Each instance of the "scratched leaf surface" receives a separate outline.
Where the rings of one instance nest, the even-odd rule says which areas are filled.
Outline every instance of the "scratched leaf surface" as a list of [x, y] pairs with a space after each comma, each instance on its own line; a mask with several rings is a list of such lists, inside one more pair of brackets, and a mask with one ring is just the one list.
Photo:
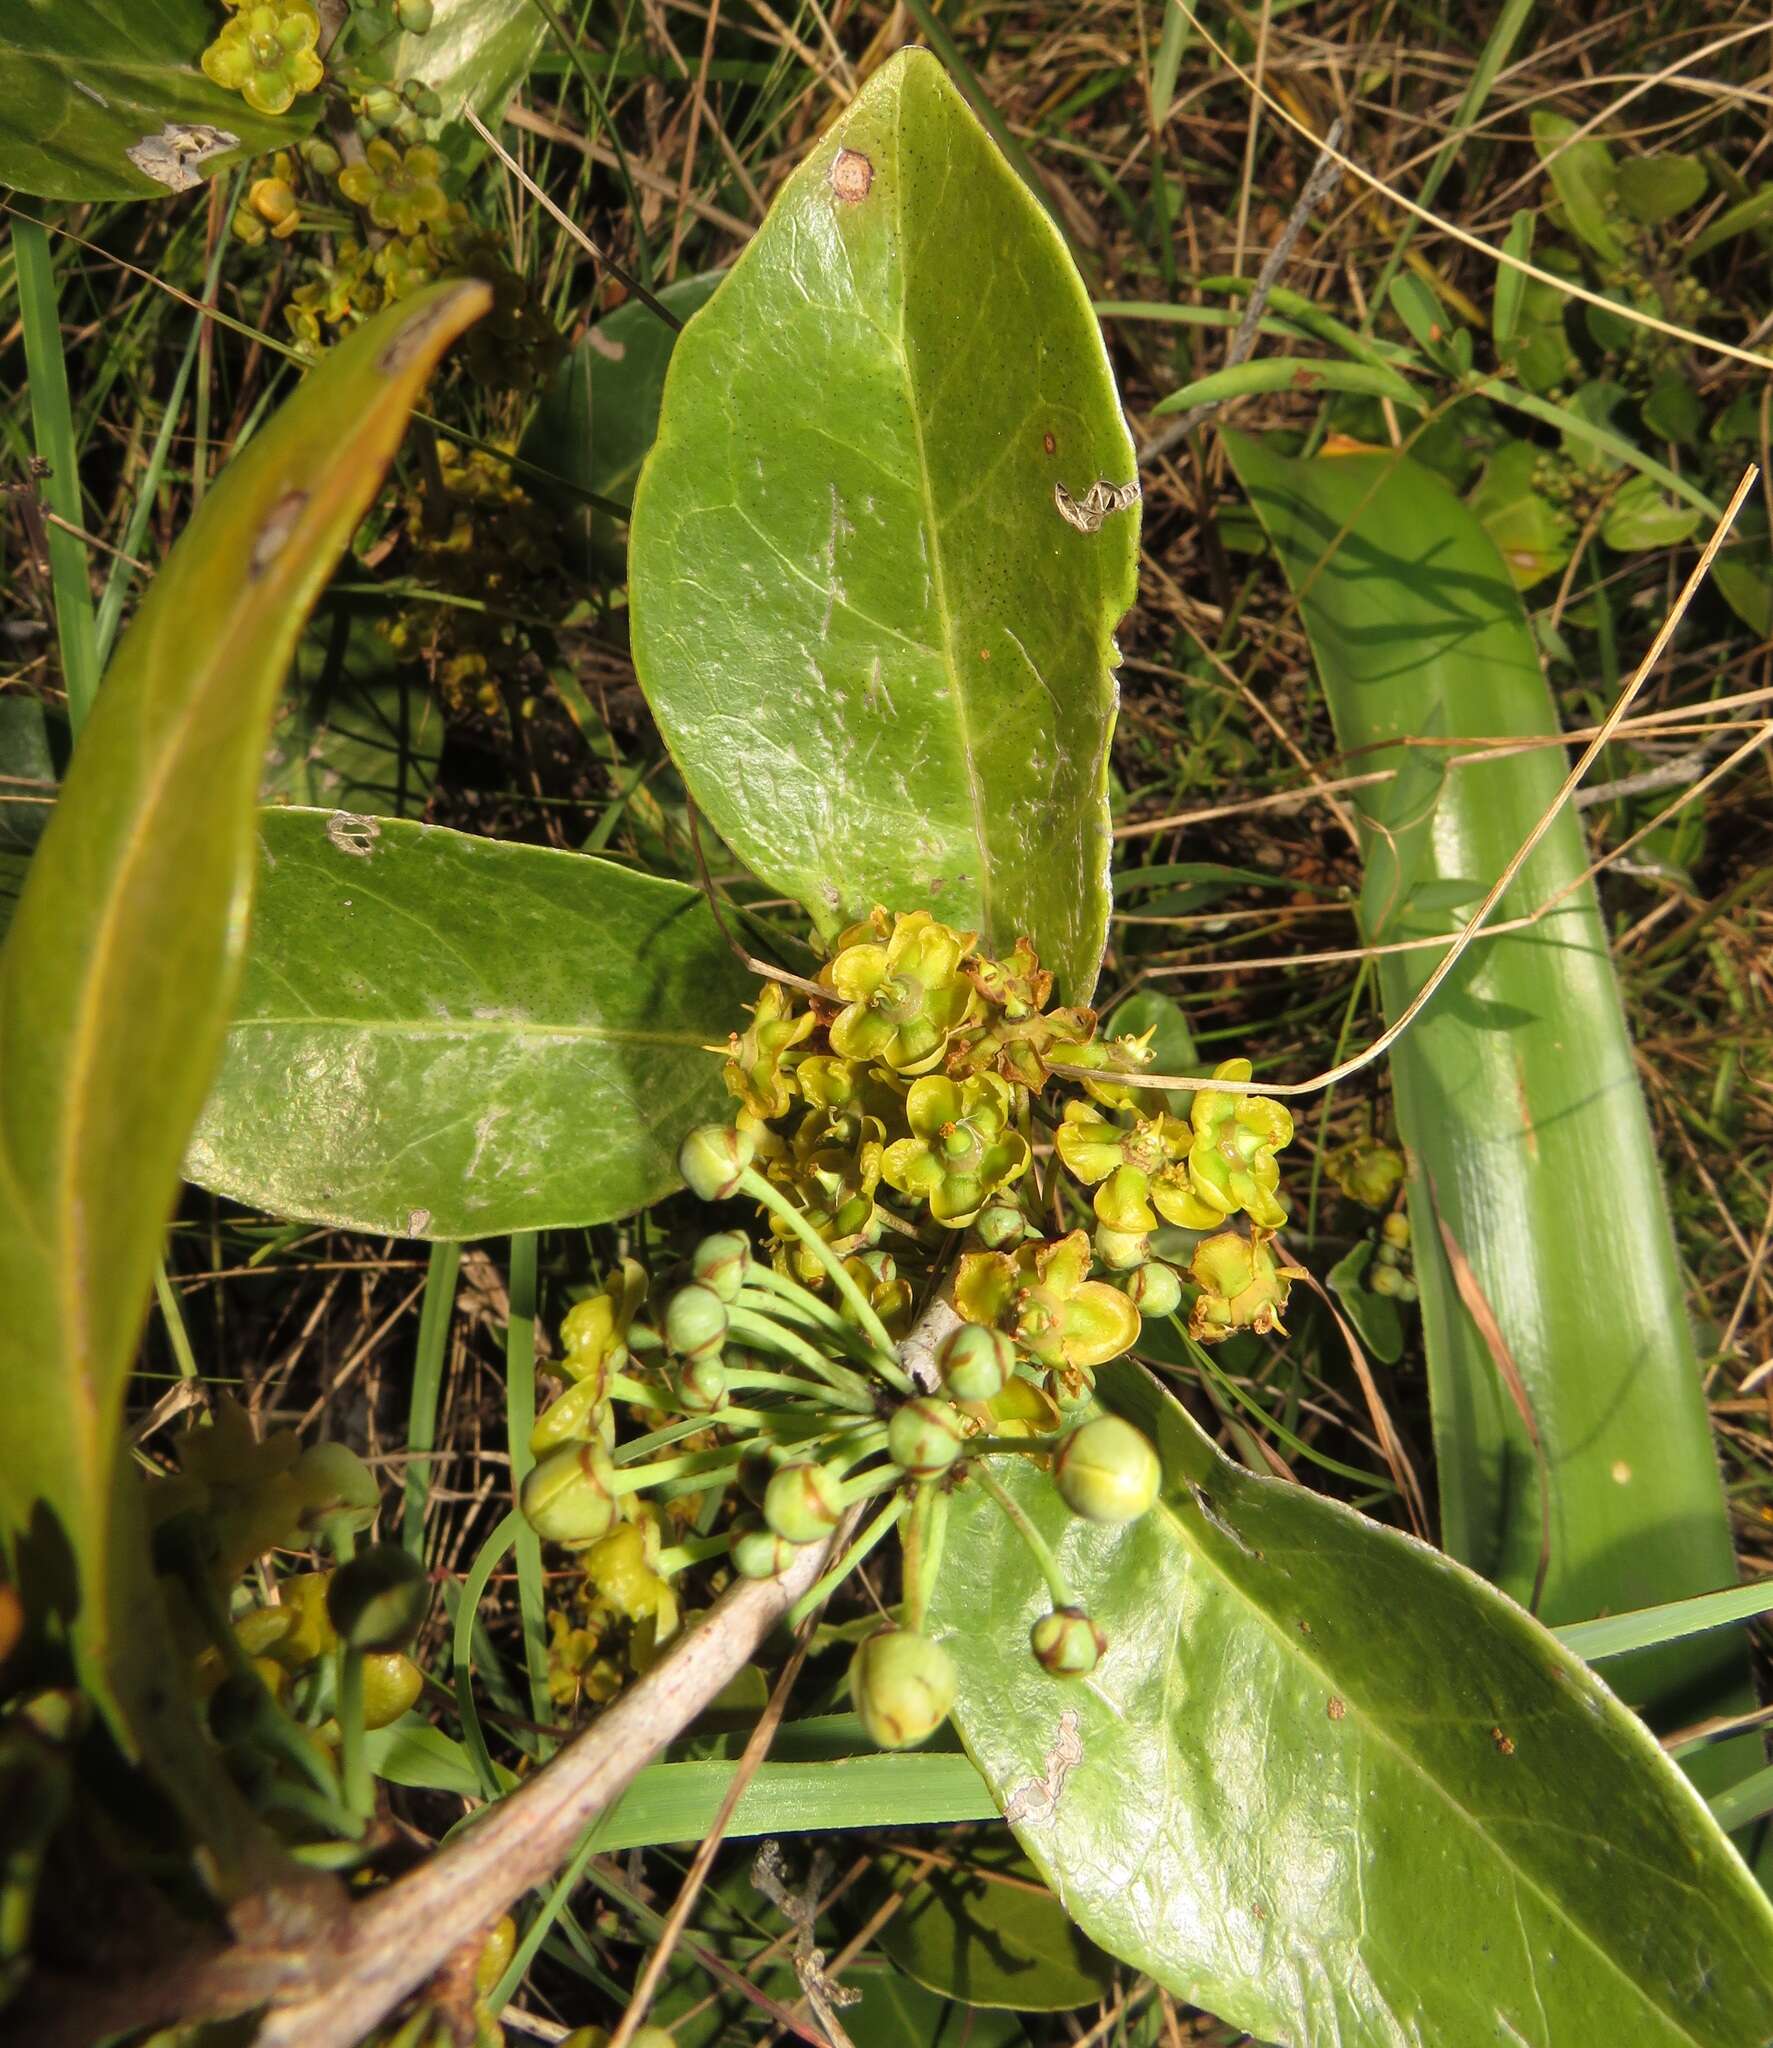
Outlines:
[[211, 1801], [214, 1753], [201, 1742], [187, 1693], [165, 1683], [167, 1659], [132, 1460], [121, 1435], [124, 1399], [184, 1144], [216, 1061], [239, 968], [253, 873], [253, 818], [266, 726], [300, 627], [378, 486], [429, 371], [446, 344], [488, 305], [486, 286], [457, 284], [419, 293], [340, 343], [227, 467], [150, 587], [111, 664], [34, 857], [0, 961], [0, 1502], [29, 1609], [66, 1631], [85, 1682], [127, 1748], [147, 1752], [197, 1828], [219, 1826], [227, 1801]]
[[727, 1109], [717, 1056], [754, 993], [696, 890], [572, 853], [486, 840], [416, 823], [297, 808], [262, 811], [260, 893], [242, 991], [218, 1077], [192, 1142], [186, 1173], [201, 1184], [280, 1214], [401, 1236], [455, 1238], [600, 1222], [629, 1213], [678, 1186], [674, 1151], [685, 1130]]
[[801, 900], [828, 934], [871, 906], [930, 907], [1001, 951], [1026, 931], [1073, 999], [1093, 989], [1108, 917], [1107, 747], [1116, 702], [1111, 636], [1135, 591], [1138, 507], [1064, 517], [1057, 501], [1131, 483], [1136, 468], [1099, 332], [1057, 232], [926, 52], [904, 51], [880, 69], [797, 170], [717, 294], [687, 326], [671, 358], [658, 437], [637, 488], [630, 551], [634, 654], [644, 689], [694, 797], [752, 871]]
[[973, 1488], [957, 1497], [931, 1615], [932, 1632], [965, 1640], [956, 1722], [1025, 1849], [1092, 1940], [1234, 2025], [1283, 2048], [1596, 2048], [1743, 2048], [1773, 2036], [1773, 1911], [1692, 1788], [1601, 1680], [1504, 1596], [1446, 1557], [1302, 1488], [1251, 1474], [1223, 1460], [1169, 1395], [1130, 1364], [1103, 1374], [1104, 1393], [1157, 1442], [1166, 1477], [1159, 1505], [1138, 1524], [1106, 1529], [1070, 1517], [1045, 1474], [1021, 1460], [1004, 1476], [1109, 1637], [1108, 1655], [1088, 1683], [1051, 1679], [1027, 1655], [1027, 1631], [1051, 1597], [1007, 1521]]
[[[199, 58], [226, 18], [209, 0], [8, 0], [0, 11], [0, 183], [30, 194], [62, 199], [163, 198], [259, 152], [292, 145], [313, 126], [322, 105], [318, 94], [300, 97], [287, 115], [275, 119], [254, 113], [241, 96], [215, 86], [199, 69]], [[155, 172], [130, 159], [133, 148]]]

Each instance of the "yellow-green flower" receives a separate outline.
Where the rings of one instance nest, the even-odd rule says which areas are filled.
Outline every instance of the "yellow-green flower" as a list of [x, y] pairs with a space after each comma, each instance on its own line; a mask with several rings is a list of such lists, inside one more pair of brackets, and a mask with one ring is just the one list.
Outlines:
[[449, 203], [440, 181], [444, 162], [438, 151], [422, 143], [403, 151], [391, 142], [379, 136], [368, 143], [363, 162], [347, 165], [338, 175], [337, 183], [344, 196], [366, 211], [376, 226], [407, 236], [416, 235], [426, 224], [444, 219], [449, 214]]
[[[953, 1033], [976, 1013], [979, 997], [959, 969], [976, 936], [954, 932], [923, 910], [895, 917], [890, 937], [844, 943], [820, 975], [844, 1006], [831, 1023], [828, 1034], [832, 1050], [845, 1059], [882, 1062], [899, 1073], [919, 1074], [937, 1065]], [[884, 919], [877, 916], [875, 931], [884, 929]]]
[[1093, 1205], [1100, 1223], [1123, 1234], [1143, 1234], [1156, 1227], [1159, 1215], [1169, 1223], [1189, 1228], [1211, 1228], [1224, 1213], [1203, 1203], [1190, 1182], [1186, 1161], [1195, 1136], [1189, 1124], [1165, 1113], [1139, 1118], [1130, 1126], [1105, 1122], [1086, 1102], [1074, 1100], [1068, 1103], [1055, 1141], [1063, 1163], [1080, 1181], [1097, 1187]]
[[1370, 1209], [1383, 1209], [1390, 1203], [1405, 1173], [1405, 1159], [1394, 1147], [1369, 1137], [1335, 1148], [1324, 1160], [1324, 1171], [1344, 1195]]
[[323, 80], [323, 67], [315, 49], [319, 33], [319, 18], [312, 0], [262, 0], [262, 4], [242, 5], [223, 26], [216, 39], [201, 53], [201, 67], [210, 80], [224, 89], [239, 92], [254, 111], [271, 117], [285, 113], [299, 94], [315, 90]]
[[798, 1056], [796, 1050], [815, 1028], [817, 1019], [809, 1009], [796, 1014], [792, 995], [782, 983], [767, 982], [752, 1011], [752, 1022], [743, 1034], [733, 1033], [723, 1077], [727, 1088], [756, 1119], [769, 1120], [787, 1114], [797, 1092], [793, 1072]]
[[964, 1254], [956, 1271], [954, 1306], [966, 1320], [1006, 1329], [1033, 1358], [1048, 1368], [1096, 1368], [1128, 1350], [1138, 1340], [1141, 1324], [1138, 1311], [1122, 1291], [1090, 1278], [1093, 1256], [1088, 1234], [1078, 1229], [1063, 1239], [1022, 1245], [1014, 1254], [981, 1251]]
[[1286, 1334], [1279, 1318], [1289, 1296], [1291, 1280], [1306, 1277], [1303, 1269], [1281, 1266], [1273, 1254], [1267, 1234], [1259, 1230], [1248, 1238], [1232, 1230], [1202, 1240], [1195, 1248], [1188, 1271], [1201, 1290], [1190, 1314], [1190, 1334], [1198, 1341], [1212, 1344], [1244, 1328], [1261, 1335], [1272, 1332]]
[[[1194, 1192], [1221, 1218], [1245, 1210], [1259, 1229], [1272, 1231], [1285, 1222], [1286, 1210], [1276, 1196], [1280, 1168], [1274, 1154], [1293, 1137], [1293, 1121], [1283, 1106], [1269, 1098], [1208, 1088], [1198, 1093], [1190, 1117], [1195, 1136], [1188, 1154], [1188, 1174]], [[1253, 1072], [1249, 1061], [1237, 1058], [1215, 1068], [1215, 1080], [1247, 1081]]]
[[[830, 1249], [843, 1256], [872, 1244], [880, 1233], [874, 1200], [882, 1174], [884, 1131], [878, 1119], [851, 1111], [809, 1109], [789, 1146], [767, 1166], [770, 1179], [794, 1194], [803, 1215]], [[825, 1267], [786, 1221], [772, 1214], [770, 1227], [776, 1242], [775, 1262], [810, 1287], [821, 1288], [827, 1279]]]
[[941, 1075], [924, 1075], [913, 1081], [906, 1097], [906, 1115], [913, 1135], [886, 1148], [881, 1174], [891, 1187], [927, 1203], [935, 1221], [954, 1228], [970, 1223], [994, 1192], [1018, 1180], [1028, 1168], [1030, 1153], [1026, 1139], [1009, 1125], [1015, 1104], [1012, 1088], [994, 1074], [977, 1074], [957, 1083]]

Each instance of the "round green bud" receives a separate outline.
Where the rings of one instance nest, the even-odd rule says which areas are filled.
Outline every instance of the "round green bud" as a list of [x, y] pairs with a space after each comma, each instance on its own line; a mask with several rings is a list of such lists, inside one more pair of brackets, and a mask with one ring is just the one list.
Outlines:
[[416, 1635], [430, 1601], [429, 1581], [422, 1563], [399, 1545], [377, 1544], [363, 1549], [331, 1575], [326, 1594], [327, 1615], [340, 1640], [356, 1650], [381, 1653], [400, 1650]]
[[1401, 1252], [1409, 1247], [1411, 1240], [1411, 1231], [1408, 1216], [1404, 1211], [1398, 1210], [1387, 1214], [1381, 1226], [1381, 1235], [1385, 1244]]
[[748, 1238], [739, 1232], [722, 1232], [705, 1237], [695, 1249], [692, 1265], [695, 1280], [729, 1306], [736, 1300], [745, 1282], [752, 1261], [752, 1249]]
[[693, 1128], [681, 1143], [678, 1158], [679, 1170], [690, 1189], [704, 1201], [721, 1201], [732, 1198], [755, 1155], [755, 1140], [750, 1133], [732, 1127], [712, 1124]]
[[403, 106], [399, 115], [395, 118], [386, 131], [404, 145], [410, 147], [420, 144], [425, 140], [426, 131], [424, 123], [420, 116], [411, 109]]
[[428, 34], [433, 24], [434, 16], [433, 0], [394, 0], [394, 15], [401, 28], [408, 33], [416, 35]]
[[715, 1356], [724, 1345], [728, 1330], [728, 1316], [725, 1304], [713, 1290], [703, 1285], [692, 1284], [678, 1290], [670, 1299], [665, 1317], [665, 1335], [670, 1348], [682, 1358], [689, 1360]]
[[321, 178], [334, 178], [342, 167], [342, 158], [338, 150], [329, 142], [319, 136], [310, 136], [298, 146], [298, 153], [308, 168]]
[[1152, 1260], [1137, 1268], [1128, 1278], [1125, 1291], [1143, 1317], [1161, 1318], [1174, 1314], [1180, 1305], [1182, 1296], [1181, 1280], [1174, 1268], [1160, 1261]]
[[1113, 1524], [1135, 1520], [1151, 1506], [1159, 1489], [1160, 1469], [1155, 1451], [1141, 1432], [1120, 1417], [1108, 1415], [1095, 1418], [1078, 1426], [1063, 1440], [1054, 1456], [1053, 1474], [1062, 1497], [1074, 1513], [1094, 1522]]
[[887, 1628], [869, 1637], [858, 1647], [849, 1670], [851, 1700], [867, 1734], [883, 1749], [902, 1749], [925, 1740], [945, 1721], [956, 1694], [956, 1675], [948, 1652], [933, 1640], [905, 1629]]
[[423, 120], [436, 120], [442, 115], [442, 103], [439, 95], [422, 81], [408, 80], [401, 88], [403, 96], [411, 113]]
[[692, 1414], [713, 1414], [728, 1402], [728, 1384], [726, 1372], [717, 1354], [688, 1360], [677, 1375], [679, 1399], [686, 1412]]
[[770, 1529], [790, 1543], [801, 1545], [821, 1540], [834, 1529], [842, 1513], [841, 1483], [831, 1469], [811, 1461], [797, 1460], [782, 1466], [768, 1482], [763, 1505], [765, 1521]]
[[961, 1416], [951, 1403], [934, 1397], [922, 1396], [907, 1401], [892, 1415], [888, 1429], [888, 1450], [896, 1465], [915, 1478], [931, 1478], [949, 1469], [962, 1454], [966, 1439]]
[[1027, 1222], [1021, 1210], [1012, 1204], [994, 1203], [981, 1210], [973, 1225], [975, 1234], [988, 1249], [1007, 1250], [1022, 1242], [1029, 1233]]
[[414, 1705], [423, 1690], [423, 1675], [418, 1666], [400, 1651], [373, 1653], [365, 1657], [363, 1673], [363, 1711], [365, 1728], [372, 1731], [391, 1725]]
[[377, 87], [363, 96], [360, 106], [361, 116], [377, 129], [389, 128], [407, 111], [403, 102], [393, 90], [387, 87]]
[[1098, 1223], [1094, 1233], [1093, 1241], [1096, 1257], [1107, 1270], [1114, 1272], [1129, 1272], [1145, 1263], [1150, 1254], [1150, 1240], [1148, 1234], [1119, 1231]]
[[1095, 1669], [1107, 1646], [1103, 1632], [1082, 1608], [1069, 1605], [1042, 1616], [1031, 1629], [1030, 1640], [1033, 1656], [1050, 1675], [1063, 1678], [1086, 1676]]
[[936, 1362], [948, 1391], [958, 1401], [989, 1402], [1001, 1392], [1012, 1374], [1015, 1348], [1003, 1332], [983, 1325], [964, 1323], [944, 1340], [936, 1352]]
[[601, 1441], [562, 1444], [538, 1462], [524, 1479], [519, 1506], [533, 1529], [545, 1540], [575, 1545], [589, 1544], [608, 1532], [616, 1520], [613, 1461]]
[[799, 1548], [768, 1528], [750, 1527], [734, 1538], [730, 1553], [733, 1565], [741, 1577], [753, 1580], [770, 1580], [785, 1571]]
[[1063, 1411], [1069, 1411], [1087, 1404], [1094, 1395], [1095, 1376], [1091, 1367], [1076, 1365], [1060, 1365], [1048, 1369], [1042, 1376], [1041, 1383], [1057, 1407]]

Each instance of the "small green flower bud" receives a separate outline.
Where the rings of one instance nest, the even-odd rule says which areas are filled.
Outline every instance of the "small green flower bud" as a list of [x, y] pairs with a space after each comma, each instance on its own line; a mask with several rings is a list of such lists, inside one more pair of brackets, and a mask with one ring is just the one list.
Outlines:
[[689, 1414], [713, 1414], [726, 1404], [728, 1399], [727, 1375], [718, 1355], [706, 1355], [687, 1361], [678, 1373], [677, 1381], [680, 1403]]
[[685, 1360], [714, 1356], [724, 1345], [728, 1329], [728, 1311], [719, 1296], [706, 1286], [693, 1284], [677, 1290], [668, 1303], [665, 1324], [665, 1335], [670, 1348]]
[[795, 1460], [779, 1469], [769, 1481], [764, 1500], [764, 1517], [769, 1528], [789, 1542], [799, 1545], [821, 1540], [835, 1528], [842, 1511], [839, 1479], [827, 1468], [811, 1461]]
[[375, 129], [386, 129], [395, 124], [406, 111], [404, 103], [391, 88], [379, 86], [364, 95], [360, 105], [361, 116]]
[[738, 1231], [711, 1234], [698, 1244], [693, 1255], [692, 1268], [695, 1280], [729, 1305], [736, 1300], [750, 1269], [752, 1253], [749, 1239]]
[[1399, 1209], [1387, 1214], [1381, 1226], [1381, 1233], [1384, 1243], [1400, 1251], [1408, 1249], [1411, 1241], [1411, 1231], [1408, 1215]]
[[1127, 1279], [1125, 1291], [1143, 1317], [1160, 1318], [1176, 1313], [1182, 1298], [1181, 1280], [1174, 1268], [1155, 1259], [1137, 1268]]
[[1096, 1257], [1105, 1268], [1114, 1272], [1128, 1272], [1144, 1264], [1150, 1255], [1150, 1239], [1146, 1233], [1117, 1230], [1098, 1223], [1093, 1240]]
[[1033, 1656], [1049, 1674], [1061, 1678], [1086, 1676], [1095, 1669], [1107, 1647], [1105, 1635], [1083, 1609], [1073, 1606], [1052, 1611], [1033, 1624], [1030, 1639]]
[[704, 1201], [722, 1201], [731, 1198], [755, 1154], [755, 1139], [748, 1133], [729, 1126], [707, 1125], [694, 1128], [681, 1143], [678, 1158], [679, 1170], [690, 1189]]
[[933, 1477], [947, 1470], [963, 1452], [966, 1435], [959, 1413], [949, 1402], [923, 1395], [905, 1402], [892, 1416], [888, 1430], [888, 1450], [895, 1463], [910, 1476], [921, 1478]]
[[855, 1652], [848, 1676], [852, 1702], [868, 1736], [884, 1749], [901, 1749], [923, 1741], [945, 1721], [956, 1694], [956, 1678], [950, 1657], [942, 1646], [907, 1629], [887, 1628], [866, 1639]]
[[768, 1528], [751, 1527], [734, 1538], [730, 1554], [735, 1570], [745, 1579], [764, 1580], [776, 1577], [786, 1570], [799, 1548]]
[[403, 1652], [372, 1653], [364, 1658], [363, 1681], [363, 1712], [365, 1728], [373, 1731], [391, 1725], [415, 1704], [423, 1689], [423, 1674]]
[[342, 156], [331, 143], [318, 136], [310, 136], [298, 144], [298, 153], [307, 167], [322, 179], [334, 178], [342, 167]]
[[231, 229], [235, 238], [250, 247], [261, 246], [268, 238], [268, 230], [263, 222], [245, 206], [237, 207], [231, 218]]
[[1414, 1281], [1393, 1265], [1375, 1263], [1366, 1274], [1366, 1285], [1369, 1291], [1377, 1295], [1401, 1301], [1412, 1301], [1416, 1299], [1416, 1287]]
[[537, 1463], [523, 1482], [520, 1505], [525, 1518], [544, 1540], [585, 1546], [607, 1533], [617, 1517], [612, 1489], [615, 1467], [602, 1441], [563, 1444]]
[[1011, 1204], [995, 1203], [981, 1210], [973, 1225], [975, 1233], [983, 1244], [992, 1250], [1010, 1250], [1030, 1234], [1028, 1225], [1020, 1209]]
[[326, 1594], [328, 1617], [341, 1640], [354, 1649], [382, 1653], [399, 1650], [415, 1635], [429, 1605], [430, 1587], [423, 1565], [400, 1545], [379, 1544], [367, 1547], [332, 1574]]
[[438, 120], [442, 112], [442, 103], [437, 93], [421, 81], [409, 79], [401, 88], [403, 96], [411, 113], [422, 121]]
[[394, 0], [394, 14], [401, 28], [409, 34], [424, 35], [430, 32], [434, 18], [433, 0]]
[[408, 147], [423, 143], [426, 135], [425, 124], [421, 117], [410, 108], [403, 107], [401, 112], [389, 126], [386, 132]]
[[1061, 1495], [1073, 1512], [1091, 1521], [1111, 1524], [1132, 1521], [1148, 1510], [1157, 1495], [1161, 1474], [1156, 1454], [1148, 1440], [1137, 1429], [1118, 1416], [1107, 1415], [1083, 1423], [1065, 1438], [1054, 1455], [1053, 1474]]
[[979, 1324], [965, 1323], [949, 1335], [937, 1350], [936, 1363], [949, 1393], [958, 1401], [986, 1402], [996, 1398], [1010, 1378], [1014, 1362], [1014, 1348], [1004, 1332]]

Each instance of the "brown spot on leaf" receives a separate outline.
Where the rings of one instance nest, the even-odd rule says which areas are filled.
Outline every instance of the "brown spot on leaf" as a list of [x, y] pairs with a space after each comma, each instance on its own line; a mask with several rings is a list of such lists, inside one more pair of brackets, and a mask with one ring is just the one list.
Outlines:
[[1511, 1757], [1515, 1751], [1515, 1742], [1498, 1726], [1491, 1729], [1491, 1738], [1499, 1754], [1504, 1757]]
[[1043, 446], [1046, 453], [1050, 456], [1056, 452], [1056, 439], [1053, 433], [1049, 431], [1043, 435]]
[[861, 152], [845, 148], [838, 153], [831, 170], [831, 185], [838, 198], [849, 203], [858, 203], [868, 196], [874, 174], [871, 160]]
[[1328, 1718], [1334, 1722], [1338, 1722], [1346, 1715], [1346, 1706], [1344, 1701], [1336, 1696], [1331, 1696], [1328, 1701], [1326, 1710]]
[[1321, 373], [1302, 367], [1294, 371], [1291, 380], [1293, 388], [1307, 390], [1314, 388], [1321, 380]]
[[255, 580], [264, 574], [280, 553], [291, 535], [308, 500], [308, 493], [300, 489], [289, 489], [274, 501], [260, 526], [249, 557], [249, 576]]

